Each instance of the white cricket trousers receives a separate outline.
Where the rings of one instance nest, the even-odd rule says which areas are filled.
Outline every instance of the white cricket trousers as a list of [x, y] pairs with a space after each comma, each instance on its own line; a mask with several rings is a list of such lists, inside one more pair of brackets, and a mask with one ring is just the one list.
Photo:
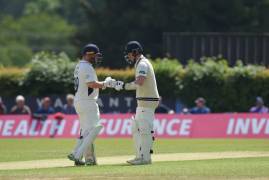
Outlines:
[[98, 105], [95, 100], [77, 100], [79, 101], [75, 101], [74, 104], [76, 111], [79, 117], [80, 124], [81, 134], [84, 134], [88, 129], [88, 131], [93, 129], [98, 125], [100, 118], [100, 114]]

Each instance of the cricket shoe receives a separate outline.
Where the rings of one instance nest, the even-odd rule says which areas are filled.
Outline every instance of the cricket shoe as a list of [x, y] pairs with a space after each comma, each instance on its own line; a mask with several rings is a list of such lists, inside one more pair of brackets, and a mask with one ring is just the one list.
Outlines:
[[85, 164], [85, 162], [79, 159], [76, 159], [74, 155], [72, 153], [67, 156], [69, 160], [74, 161], [74, 165], [77, 166], [84, 166]]
[[130, 164], [131, 164], [139, 159], [140, 158], [136, 157], [133, 159], [125, 161]]
[[128, 162], [132, 165], [145, 165], [150, 164], [153, 162], [150, 160], [144, 160], [143, 158], [139, 158], [131, 162]]
[[76, 166], [84, 166], [85, 164], [85, 162], [79, 159], [75, 159], [74, 164]]
[[85, 165], [88, 166], [92, 166], [97, 165], [97, 162], [93, 159], [88, 159], [85, 161]]
[[75, 157], [72, 153], [68, 155], [67, 158], [72, 161], [75, 161]]

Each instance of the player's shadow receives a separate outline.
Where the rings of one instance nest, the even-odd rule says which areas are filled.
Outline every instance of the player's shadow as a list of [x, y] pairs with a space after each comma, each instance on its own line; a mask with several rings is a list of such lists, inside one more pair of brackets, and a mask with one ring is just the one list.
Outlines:
[[73, 166], [58, 167], [61, 168], [68, 168], [72, 167], [77, 168], [84, 168], [99, 167], [104, 167], [108, 166], [117, 167], [123, 167], [124, 165], [124, 167], [128, 166], [132, 167], [130, 166], [134, 166], [126, 163], [121, 163], [123, 164], [115, 164], [107, 165], [109, 164], [102, 165], [102, 164], [91, 166], [76, 166], [75, 165]]
[[116, 166], [114, 167], [123, 166], [132, 166], [132, 165], [125, 163], [121, 163], [123, 164], [113, 164], [109, 166]]

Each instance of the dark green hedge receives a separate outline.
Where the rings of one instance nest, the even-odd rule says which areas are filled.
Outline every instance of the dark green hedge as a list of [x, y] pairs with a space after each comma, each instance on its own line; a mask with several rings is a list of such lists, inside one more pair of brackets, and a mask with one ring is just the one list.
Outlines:
[[[193, 106], [195, 99], [200, 96], [206, 98], [208, 105], [215, 112], [219, 112], [248, 111], [249, 107], [254, 103], [256, 95], [264, 97], [265, 101], [269, 100], [269, 71], [263, 67], [251, 65], [245, 66], [239, 62], [233, 67], [229, 67], [226, 60], [214, 58], [203, 58], [200, 64], [190, 60], [188, 64], [185, 68], [176, 60], [168, 59], [157, 59], [153, 61], [159, 91], [161, 96], [168, 98], [178, 98], [184, 102], [187, 106]], [[50, 54], [42, 52], [34, 56], [32, 63], [28, 70], [18, 70], [0, 69], [0, 96], [14, 96], [18, 94], [41, 96], [52, 94], [64, 94], [73, 92], [73, 72], [75, 64], [64, 54]], [[97, 72], [99, 80], [103, 80], [108, 76], [127, 82], [134, 80], [134, 69], [113, 70], [98, 68]], [[119, 92], [106, 90], [101, 93], [117, 94], [122, 93], [131, 93], [129, 92]]]
[[176, 96], [188, 105], [194, 104], [195, 99], [200, 96], [206, 98], [209, 107], [211, 107], [214, 112], [221, 112], [248, 111], [250, 107], [255, 101], [255, 96], [261, 96], [265, 98], [265, 100], [269, 98], [269, 93], [268, 89], [269, 81], [269, 71], [264, 68], [265, 67], [251, 65], [245, 66], [239, 61], [234, 67], [229, 67], [226, 60], [213, 58], [207, 58], [202, 60], [202, 63], [197, 63], [190, 61], [186, 68], [183, 77], [179, 79], [181, 80]]
[[26, 75], [23, 82], [24, 92], [25, 93], [37, 96], [51, 94], [60, 94], [64, 93], [64, 94], [72, 92], [73, 88], [73, 74], [75, 63], [71, 61], [67, 55], [63, 53], [57, 54], [59, 55], [42, 52], [37, 54], [33, 57], [30, 69], [31, 69]]
[[23, 81], [27, 71], [27, 69], [8, 68], [8, 69], [1, 67], [0, 70], [0, 96], [13, 96], [17, 94], [23, 90]]

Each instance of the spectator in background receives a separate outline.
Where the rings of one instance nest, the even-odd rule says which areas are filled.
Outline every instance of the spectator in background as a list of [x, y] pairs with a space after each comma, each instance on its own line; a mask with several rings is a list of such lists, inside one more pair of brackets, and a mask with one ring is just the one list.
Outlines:
[[55, 111], [53, 107], [51, 105], [51, 99], [48, 97], [46, 97], [42, 99], [42, 104], [40, 108], [38, 109], [36, 113], [39, 114], [48, 115], [46, 114], [51, 114], [55, 113]]
[[267, 107], [265, 105], [264, 107], [264, 102], [262, 98], [263, 97], [256, 97], [256, 106], [251, 107], [250, 112], [253, 113], [268, 113], [269, 111]]
[[206, 104], [206, 100], [204, 98], [200, 97], [195, 100], [196, 106], [191, 109], [190, 112], [192, 114], [207, 114], [211, 112], [211, 110], [204, 104]]
[[0, 99], [0, 114], [6, 114], [7, 113], [7, 109], [3, 102], [1, 96]]
[[26, 105], [25, 104], [25, 99], [22, 95], [18, 95], [16, 98], [16, 105], [12, 107], [11, 112], [10, 110], [10, 114], [29, 114], [30, 116], [31, 112], [30, 108]]
[[181, 112], [181, 114], [190, 114], [189, 109], [185, 107], [184, 107]]
[[76, 114], [75, 108], [74, 105], [74, 95], [70, 94], [69, 93], [66, 97], [67, 104], [64, 105], [63, 109], [63, 113], [66, 114]]
[[155, 111], [155, 113], [159, 113], [170, 114], [174, 114], [174, 111], [170, 108], [164, 104], [162, 102], [162, 98], [160, 95], [159, 99], [159, 103], [158, 106]]

